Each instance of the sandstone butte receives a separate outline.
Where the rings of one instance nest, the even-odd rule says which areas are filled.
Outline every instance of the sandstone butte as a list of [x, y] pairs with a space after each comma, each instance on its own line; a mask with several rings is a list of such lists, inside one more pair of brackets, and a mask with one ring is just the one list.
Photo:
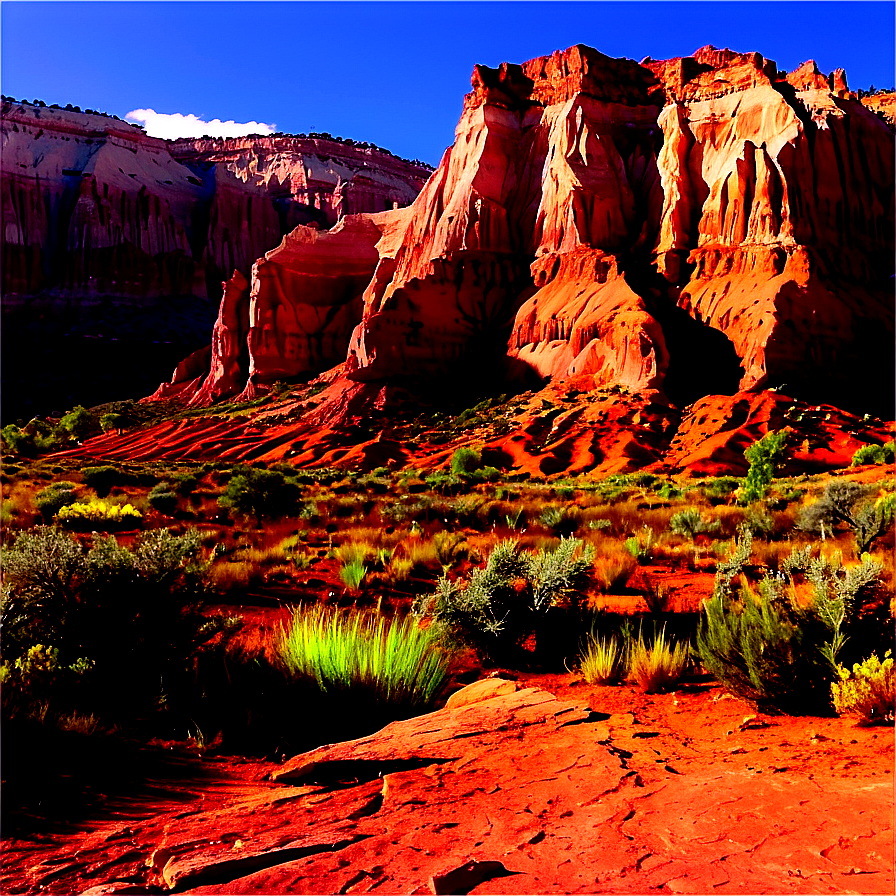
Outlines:
[[621, 470], [654, 465], [705, 472], [743, 464], [742, 449], [768, 429], [803, 420], [800, 443], [808, 465], [843, 465], [862, 441], [884, 439], [893, 427], [873, 428], [837, 407], [892, 414], [894, 195], [894, 128], [854, 98], [841, 69], [825, 77], [811, 60], [788, 75], [760, 55], [705, 47], [688, 57], [663, 61], [615, 59], [581, 45], [518, 65], [476, 66], [452, 145], [413, 203], [404, 208], [345, 216], [329, 231], [299, 225], [253, 264], [250, 278], [238, 271], [226, 282], [210, 349], [186, 359], [156, 393], [194, 406], [257, 396], [276, 383], [320, 375], [327, 386], [318, 405], [260, 436], [268, 421], [207, 435], [208, 421], [159, 430], [136, 441], [105, 439], [90, 452], [289, 459], [296, 463], [347, 462], [368, 457], [348, 432], [401, 402], [401, 387], [427, 380], [547, 386], [547, 399], [585, 394], [590, 403], [545, 418], [530, 407], [513, 434], [485, 441], [516, 468], [541, 472]]

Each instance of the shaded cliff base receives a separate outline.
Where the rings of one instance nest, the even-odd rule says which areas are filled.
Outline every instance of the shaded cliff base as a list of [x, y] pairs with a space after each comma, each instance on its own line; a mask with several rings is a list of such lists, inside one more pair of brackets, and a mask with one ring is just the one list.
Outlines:
[[205, 344], [216, 315], [216, 308], [204, 299], [191, 296], [175, 296], [138, 302], [128, 298], [107, 296], [90, 301], [55, 296], [20, 299], [4, 296], [2, 308], [2, 390], [0, 394], [0, 418], [3, 424], [43, 416], [59, 417], [76, 404], [89, 406], [146, 394], [185, 356]]
[[147, 402], [144, 407], [157, 410], [158, 418], [140, 428], [92, 439], [66, 456], [126, 461], [176, 460], [287, 463], [306, 468], [324, 466], [368, 471], [381, 466], [427, 470], [446, 466], [457, 447], [472, 446], [481, 450], [485, 464], [538, 478], [585, 474], [605, 475], [642, 469], [658, 472], [688, 471], [693, 475], [743, 474], [747, 467], [743, 451], [770, 430], [792, 429], [786, 473], [816, 472], [848, 466], [856, 450], [864, 444], [881, 444], [894, 436], [896, 424], [867, 415], [851, 414], [829, 405], [813, 405], [771, 390], [706, 396], [683, 408], [674, 407], [659, 393], [633, 393], [618, 385], [595, 388], [593, 376], [585, 375], [514, 395], [465, 396], [454, 381], [443, 383], [446, 396], [453, 389], [454, 405], [426, 405], [405, 384], [353, 383], [336, 371], [306, 384], [282, 387], [250, 402], [226, 403], [211, 408], [183, 409], [173, 401]]

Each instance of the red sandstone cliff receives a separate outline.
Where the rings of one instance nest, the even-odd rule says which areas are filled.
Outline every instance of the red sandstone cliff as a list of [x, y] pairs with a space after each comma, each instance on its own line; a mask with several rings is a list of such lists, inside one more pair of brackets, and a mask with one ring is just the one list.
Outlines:
[[[683, 404], [703, 395], [777, 387], [808, 398], [848, 402], [871, 381], [892, 383], [893, 131], [852, 97], [842, 70], [825, 77], [811, 61], [787, 76], [759, 54], [704, 48], [687, 58], [636, 64], [579, 45], [520, 65], [476, 66], [453, 144], [411, 207], [358, 218], [329, 233], [311, 235], [300, 229], [256, 264], [249, 288], [230, 286], [246, 336], [224, 339], [228, 312], [223, 305], [210, 375], [181, 390], [194, 401], [206, 402], [328, 367], [342, 356], [351, 382], [382, 382], [396, 376], [484, 375], [491, 360], [502, 359], [504, 376], [519, 377], [529, 370], [544, 378], [588, 377], [593, 386], [616, 383]], [[221, 375], [239, 368], [244, 382]], [[341, 387], [334, 415], [345, 404]]]
[[192, 295], [220, 300], [220, 282], [237, 269], [248, 277], [252, 263], [299, 223], [327, 227], [351, 211], [375, 211], [411, 203], [430, 170], [379, 150], [331, 140], [293, 137], [253, 137], [219, 140], [166, 141], [146, 136], [141, 129], [110, 117], [4, 101], [2, 111], [3, 297], [53, 290], [88, 297], [103, 295], [130, 297]]

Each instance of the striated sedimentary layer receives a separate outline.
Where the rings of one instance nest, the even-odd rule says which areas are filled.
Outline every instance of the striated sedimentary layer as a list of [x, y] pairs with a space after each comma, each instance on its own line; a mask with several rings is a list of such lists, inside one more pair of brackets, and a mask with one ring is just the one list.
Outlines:
[[[2, 107], [2, 285], [5, 338], [4, 413], [11, 418], [67, 408], [72, 401], [90, 404], [147, 392], [176, 358], [207, 343], [224, 281], [251, 277], [253, 263], [297, 226], [328, 228], [349, 212], [388, 209], [411, 203], [430, 171], [425, 165], [403, 161], [378, 148], [312, 137], [249, 138], [169, 142], [148, 137], [140, 128], [110, 117], [4, 100]], [[64, 374], [73, 394], [63, 389], [55, 355], [85, 355], [98, 348], [110, 357], [117, 355], [109, 340], [128, 341], [128, 363], [113, 372], [111, 364], [79, 379], [77, 368]], [[248, 313], [231, 314], [232, 286], [225, 296], [215, 343], [241, 344], [234, 357], [246, 358]], [[215, 374], [203, 393], [215, 398], [243, 390], [250, 367], [247, 360], [226, 380]], [[176, 377], [204, 375], [195, 358], [178, 369]], [[339, 357], [323, 354], [323, 367], [345, 357], [345, 345], [340, 342]], [[83, 339], [106, 339], [102, 348]]]
[[[209, 378], [217, 386], [195, 383], [183, 396], [197, 403], [254, 391], [279, 379], [322, 371], [339, 359], [358, 399], [378, 391], [364, 385], [411, 377], [452, 377], [490, 383], [552, 381], [587, 375], [595, 386], [615, 384], [680, 405], [707, 395], [776, 388], [811, 401], [890, 409], [891, 388], [871, 398], [864, 382], [892, 383], [893, 129], [854, 98], [840, 69], [825, 77], [811, 60], [787, 75], [761, 55], [705, 47], [689, 57], [658, 62], [611, 59], [588, 47], [578, 46], [520, 65], [476, 66], [453, 144], [411, 206], [366, 217], [370, 227], [318, 235], [312, 249], [306, 236], [296, 235], [308, 261], [296, 266], [290, 240], [257, 263], [252, 281], [241, 381], [220, 385], [221, 358], [215, 348]], [[334, 390], [329, 423], [348, 423], [344, 384]], [[359, 254], [371, 270], [365, 284]]]

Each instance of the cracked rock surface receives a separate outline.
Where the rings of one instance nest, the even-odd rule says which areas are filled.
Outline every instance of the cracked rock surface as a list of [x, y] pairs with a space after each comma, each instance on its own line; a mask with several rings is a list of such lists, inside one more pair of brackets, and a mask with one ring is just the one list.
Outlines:
[[850, 719], [761, 717], [714, 685], [689, 685], [672, 694], [648, 696], [629, 687], [588, 687], [567, 675], [476, 682], [453, 696], [443, 710], [394, 724], [357, 741], [324, 746], [279, 765], [257, 763], [241, 781], [211, 780], [205, 788], [127, 824], [114, 819], [28, 841], [5, 842], [4, 893], [585, 893], [893, 893], [893, 729], [858, 728]]

